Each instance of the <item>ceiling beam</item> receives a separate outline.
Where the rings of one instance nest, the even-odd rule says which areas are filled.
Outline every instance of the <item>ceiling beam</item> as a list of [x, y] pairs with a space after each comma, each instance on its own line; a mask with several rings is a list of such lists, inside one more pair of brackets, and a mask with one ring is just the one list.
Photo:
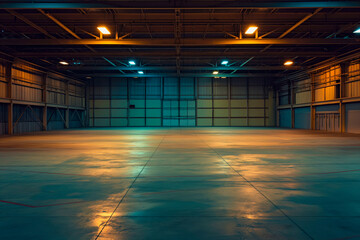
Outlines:
[[55, 37], [50, 34], [44, 29], [31, 21], [22, 15], [12, 10], [7, 10], [7, 12], [16, 17], [24, 22], [37, 30], [50, 38], [55, 39]]
[[[286, 31], [279, 36], [278, 39], [282, 39], [283, 38], [288, 34], [307, 20], [318, 13], [318, 12], [322, 10], [322, 8], [318, 8], [312, 13], [307, 15], [299, 21], [293, 25]], [[263, 52], [270, 48], [272, 45], [272, 43], [261, 50], [260, 52]], [[255, 57], [251, 57], [242, 65], [244, 65], [253, 59]]]
[[[39, 9], [37, 10], [49, 18], [57, 24], [63, 29], [74, 37], [79, 40], [81, 40], [81, 36], [80, 38], [76, 33], [71, 30], [61, 22], [50, 14], [49, 13], [45, 13], [43, 10]], [[113, 66], [116, 67], [116, 64], [115, 64], [111, 61], [104, 57], [102, 57], [103, 59]], [[96, 52], [93, 48], [88, 46], [89, 45], [85, 45], [85, 47], [89, 49], [91, 52], [96, 53]]]
[[[69, 70], [73, 71], [77, 70], [90, 71], [116, 70], [126, 70], [130, 71], [145, 70], [143, 71], [150, 70], [177, 70], [176, 66], [155, 66], [157, 67], [151, 66], [130, 66], [132, 67], [120, 66], [115, 67], [109, 66], [59, 66], [58, 69], [61, 70]], [[229, 67], [223, 66], [216, 67], [202, 66], [182, 66], [183, 71], [184, 70], [238, 70], [242, 71], [247, 70], [245, 71], [253, 70], [257, 71], [268, 70], [270, 71], [275, 70], [300, 70], [304, 68], [298, 66], [246, 66], [242, 67], [228, 66]]]
[[[158, 73], [144, 74], [142, 75], [130, 73], [131, 74], [113, 74], [109, 73], [83, 74], [77, 74], [74, 76], [79, 77], [95, 77], [93, 78], [100, 77], [110, 77], [114, 78], [131, 77], [141, 78], [144, 77], [159, 77], [163, 76], [170, 77], [177, 77], [178, 75], [176, 72], [172, 73], [166, 73], [160, 72]], [[286, 75], [284, 74], [271, 74], [271, 76], [269, 76], [268, 72], [267, 74], [255, 73], [248, 73], [226, 74], [222, 74], [220, 73], [216, 76], [211, 73], [183, 73], [182, 72], [181, 77], [218, 77], [216, 78], [225, 77], [267, 77], [265, 78], [274, 77], [282, 77]]]
[[58, 25], [67, 32], [69, 33], [77, 39], [81, 39], [80, 37], [68, 28], [58, 20], [50, 14], [49, 13], [45, 13], [43, 10], [39, 9], [38, 9], [42, 14], [46, 16]]
[[[168, 51], [164, 52], [156, 50], [156, 52], [152, 51], [148, 51], [142, 52], [143, 51], [131, 52], [108, 51], [86, 52], [49, 52], [45, 51], [27, 52], [19, 52], [15, 54], [18, 57], [72, 57], [82, 58], [91, 57], [132, 57], [151, 58], [168, 57], [170, 58], [176, 56], [175, 51]], [[188, 52], [182, 51], [179, 56], [182, 58], [224, 58], [231, 57], [232, 59], [241, 58], [249, 56], [268, 56], [272, 57], [277, 56], [285, 56], [289, 57], [294, 56], [315, 57], [333, 57], [339, 54], [336, 52], [324, 52], [304, 50], [305, 51], [293, 52], [276, 51], [268, 52], [243, 52], [229, 51], [224, 53], [222, 52], [196, 51]]]
[[168, 1], [110, 1], [104, 1], [101, 3], [98, 1], [86, 1], [88, 2], [78, 1], [66, 2], [62, 0], [42, 1], [40, 4], [32, 1], [13, 1], [9, 0], [0, 2], [0, 8], [7, 9], [80, 9], [88, 9], [92, 8], [99, 9], [108, 9], [110, 8], [117, 9], [172, 9], [176, 8], [183, 9], [215, 9], [254, 8], [316, 8], [320, 7], [327, 8], [346, 8], [359, 7], [359, 1], [279, 1], [220, 1], [176, 1], [172, 0]]
[[17, 45], [22, 46], [47, 46], [70, 45], [113, 45], [136, 46], [157, 46], [161, 47], [168, 46], [174, 47], [179, 45], [182, 46], [216, 46], [239, 45], [270, 45], [268, 44], [277, 45], [333, 45], [356, 44], [360, 44], [360, 39], [334, 39], [312, 38], [305, 38], [301, 39], [295, 38], [271, 39], [254, 39], [250, 38], [240, 39], [226, 39], [218, 38], [208, 39], [182, 38], [178, 44], [174, 39], [127, 39], [123, 40], [107, 39], [95, 40], [97, 39], [0, 39], [0, 45], [4, 45], [13, 46]]

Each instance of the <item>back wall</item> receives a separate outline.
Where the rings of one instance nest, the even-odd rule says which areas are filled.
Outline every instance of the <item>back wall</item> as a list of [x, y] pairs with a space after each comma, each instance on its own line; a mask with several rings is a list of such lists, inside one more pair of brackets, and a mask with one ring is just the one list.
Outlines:
[[156, 126], [184, 126], [188, 127], [195, 126], [275, 126], [273, 92], [266, 79], [244, 78], [167, 78], [159, 77], [157, 78], [112, 78], [94, 79], [90, 81], [89, 112], [90, 126], [99, 127]]

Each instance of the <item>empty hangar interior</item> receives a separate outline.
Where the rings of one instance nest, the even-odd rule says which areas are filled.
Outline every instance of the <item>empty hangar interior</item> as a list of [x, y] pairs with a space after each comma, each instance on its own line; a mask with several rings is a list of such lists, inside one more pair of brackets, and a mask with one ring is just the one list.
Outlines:
[[[358, 8], [322, 7], [314, 8], [279, 8], [237, 8], [231, 11], [231, 1], [224, 1], [224, 7], [205, 7], [171, 8], [163, 7], [142, 9], [140, 2], [111, 9], [89, 5], [84, 11], [71, 4], [67, 10], [54, 3], [54, 8], [34, 9], [35, 6], [4, 4], [1, 14], [2, 39], [1, 72], [1, 134], [8, 134], [79, 127], [208, 126], [249, 126], [301, 128], [341, 132], [359, 132], [358, 120], [359, 75], [358, 34]], [[110, 34], [104, 35], [96, 28], [101, 25], [108, 27]], [[259, 27], [254, 34], [245, 34], [247, 28], [253, 25]], [[292, 65], [283, 65], [287, 61], [293, 61]]]
[[[325, 138], [330, 149], [332, 138], [339, 148], [345, 143], [354, 147], [353, 156], [358, 156], [360, 124], [360, 4], [356, 1], [222, 1], [117, 1], [113, 0], [95, 1], [55, 1], [0, 1], [0, 136], [1, 170], [22, 162], [10, 150], [32, 148], [31, 141], [39, 143], [34, 148], [45, 149], [46, 136], [72, 141], [72, 137], [84, 141], [80, 136], [100, 133], [99, 146], [107, 135], [132, 136], [127, 140], [147, 147], [147, 140], [135, 135], [166, 135], [163, 140], [166, 147], [166, 138], [183, 147], [185, 152], [193, 148], [191, 134], [208, 136], [209, 146], [230, 167], [288, 218], [302, 233], [291, 235], [272, 233], [266, 238], [247, 237], [251, 239], [329, 239], [304, 227], [278, 206], [258, 188], [231, 166], [219, 148], [233, 144], [234, 152], [245, 146], [251, 147], [271, 142], [271, 137], [282, 136], [286, 131], [288, 141], [296, 143], [301, 137], [308, 140]], [[151, 159], [161, 150], [162, 141], [125, 192], [114, 211], [118, 208]], [[91, 232], [98, 240], [112, 217], [112, 213], [97, 227], [91, 226]], [[207, 235], [204, 228], [194, 239], [224, 237], [222, 230], [213, 235]], [[59, 239], [87, 239], [88, 235], [63, 235]], [[10, 192], [2, 192], [0, 204], [13, 203], [5, 198]], [[141, 155], [143, 150], [139, 148], [121, 156]], [[65, 143], [54, 143], [48, 147], [56, 152]], [[148, 237], [146, 231], [140, 237], [131, 231], [125, 238]], [[180, 148], [163, 154], [182, 155]], [[225, 239], [238, 239], [239, 235], [232, 233]], [[41, 240], [41, 231], [30, 236]], [[240, 143], [241, 134], [251, 140]], [[109, 230], [106, 236], [121, 236]], [[178, 239], [189, 238], [186, 231]], [[14, 239], [11, 232], [3, 239]], [[231, 133], [240, 135], [235, 139], [230, 137]], [[347, 169], [336, 169], [335, 171], [354, 171]], [[354, 157], [352, 164], [360, 164]], [[260, 143], [252, 139], [256, 135]], [[289, 144], [280, 140], [277, 144]], [[32, 169], [33, 173], [43, 171]]]

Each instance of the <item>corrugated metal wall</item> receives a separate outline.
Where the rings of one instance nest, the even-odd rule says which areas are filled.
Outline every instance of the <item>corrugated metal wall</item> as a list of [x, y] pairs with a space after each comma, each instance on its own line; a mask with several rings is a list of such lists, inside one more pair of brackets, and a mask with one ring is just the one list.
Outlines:
[[18, 134], [21, 133], [32, 132], [37, 131], [41, 131], [43, 128], [41, 121], [43, 112], [41, 107], [36, 106], [18, 105], [16, 104], [13, 106], [14, 118], [18, 120], [14, 122], [14, 133]]
[[274, 126], [274, 115], [269, 110], [269, 105], [273, 105], [273, 98], [268, 96], [269, 89], [267, 81], [263, 79], [217, 78], [162, 78], [117, 78], [97, 79], [92, 81], [90, 91], [90, 125], [98, 127], [113, 126], [229, 126]]
[[65, 109], [49, 107], [47, 110], [47, 120], [48, 124], [47, 126], [48, 130], [57, 130], [64, 129], [65, 127]]
[[352, 61], [349, 66], [349, 73], [347, 81], [345, 83], [345, 96], [350, 97], [360, 97], [360, 59], [355, 59], [357, 60]]
[[[13, 105], [13, 133], [22, 133], [36, 131], [62, 129], [66, 127], [79, 127], [84, 126], [85, 112], [86, 102], [85, 104], [86, 86], [84, 83], [71, 79], [53, 72], [48, 72], [41, 70], [29, 63], [19, 60], [12, 63], [0, 59], [0, 102], [2, 102], [0, 108], [0, 134], [9, 134], [8, 123], [8, 111]], [[69, 123], [65, 124], [65, 119], [69, 119]], [[48, 115], [43, 119], [43, 114]]]
[[82, 111], [74, 109], [70, 109], [69, 112], [69, 128], [76, 128], [85, 127], [85, 111]]
[[305, 72], [301, 75], [289, 76], [278, 85], [277, 88], [279, 119], [279, 126], [284, 126], [289, 127], [292, 123], [286, 124], [279, 118], [284, 117], [285, 109], [294, 111], [294, 128], [311, 128], [311, 105], [314, 110], [313, 122], [314, 129], [336, 132], [341, 131], [341, 117], [342, 105], [347, 109], [343, 113], [344, 121], [346, 126], [343, 129], [348, 132], [356, 132], [357, 126], [355, 122], [359, 122], [357, 110], [352, 108], [350, 111], [350, 106], [356, 106], [352, 104], [359, 102], [360, 92], [360, 59], [356, 58], [352, 60], [348, 60], [319, 69], [309, 74]]
[[35, 102], [42, 102], [42, 92], [43, 78], [40, 73], [34, 72], [36, 71], [30, 72], [33, 70], [27, 66], [23, 64], [18, 63], [13, 65], [12, 70], [12, 79], [13, 83], [12, 88], [12, 98], [17, 100], [21, 100]]
[[341, 74], [340, 65], [335, 65], [337, 66], [333, 66], [314, 74], [314, 97], [315, 102], [327, 101], [328, 100], [333, 100], [340, 97], [340, 82]]
[[3, 103], [0, 103], [0, 135], [7, 134], [8, 129], [8, 123], [7, 125], [8, 119], [8, 105]]
[[0, 61], [0, 98], [4, 98], [8, 97], [7, 94], [7, 82], [5, 77], [6, 73], [6, 66], [5, 64], [7, 63], [1, 63]]
[[360, 133], [360, 103], [349, 103], [345, 105], [346, 109], [346, 128], [347, 132], [358, 133]]

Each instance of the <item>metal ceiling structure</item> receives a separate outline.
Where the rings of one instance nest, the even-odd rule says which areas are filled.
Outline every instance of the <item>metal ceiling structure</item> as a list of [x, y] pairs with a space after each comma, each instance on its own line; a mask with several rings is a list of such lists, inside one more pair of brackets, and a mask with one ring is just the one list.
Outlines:
[[[360, 52], [360, 35], [352, 32], [360, 25], [360, 2], [356, 1], [234, 1], [230, 0], [210, 1], [117, 1], [113, 0], [97, 1], [0, 1], [0, 51], [15, 57], [19, 57], [42, 66], [81, 78], [87, 75], [97, 76], [136, 77], [139, 70], [145, 71], [144, 76], [211, 76], [211, 71], [216, 70], [220, 71], [219, 77], [238, 76], [280, 76], [285, 72], [303, 70], [319, 62], [344, 56], [348, 52]], [[244, 35], [245, 30], [251, 25], [259, 26], [257, 39], [255, 35]], [[102, 36], [96, 28], [102, 24], [110, 30], [111, 34]], [[290, 59], [294, 61], [294, 66], [284, 67], [283, 62]], [[130, 58], [136, 61], [136, 68], [128, 64]], [[220, 65], [222, 59], [227, 59], [230, 63], [226, 66]], [[69, 66], [60, 66], [59, 61], [67, 61]]]

